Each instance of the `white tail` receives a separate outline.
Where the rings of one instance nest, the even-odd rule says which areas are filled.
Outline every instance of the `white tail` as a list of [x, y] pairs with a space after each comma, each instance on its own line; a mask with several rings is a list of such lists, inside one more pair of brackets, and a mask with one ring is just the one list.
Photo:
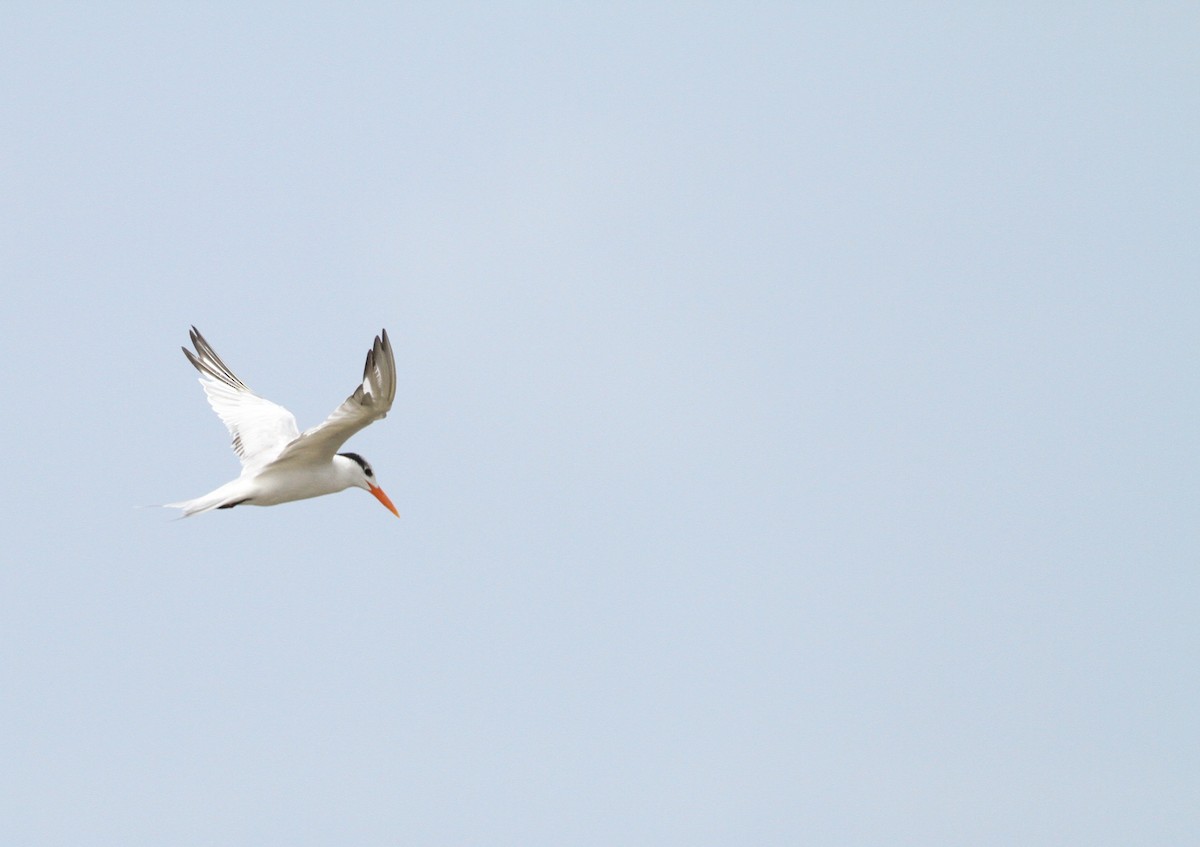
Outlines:
[[182, 510], [181, 517], [187, 517], [216, 509], [234, 506], [247, 499], [244, 492], [239, 495], [236, 490], [239, 486], [235, 485], [241, 480], [235, 480], [205, 495], [189, 500], [163, 504], [165, 508], [176, 508]]

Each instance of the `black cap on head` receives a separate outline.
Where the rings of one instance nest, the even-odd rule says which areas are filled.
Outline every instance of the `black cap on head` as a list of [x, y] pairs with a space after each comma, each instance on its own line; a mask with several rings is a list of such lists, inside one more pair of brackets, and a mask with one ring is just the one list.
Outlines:
[[351, 452], [347, 452], [345, 453], [339, 453], [338, 455], [348, 458], [357, 463], [368, 477], [373, 476], [373, 472], [366, 460], [359, 454]]

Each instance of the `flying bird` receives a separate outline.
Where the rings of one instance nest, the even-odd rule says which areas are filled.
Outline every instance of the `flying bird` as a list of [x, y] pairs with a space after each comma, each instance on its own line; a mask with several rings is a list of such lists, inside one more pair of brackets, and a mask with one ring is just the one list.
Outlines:
[[320, 424], [301, 433], [291, 411], [252, 392], [225, 364], [193, 325], [189, 336], [195, 352], [182, 348], [186, 357], [197, 370], [209, 403], [231, 433], [233, 447], [242, 462], [241, 476], [198, 498], [165, 505], [182, 510], [182, 517], [242, 505], [267, 506], [329, 494], [353, 487], [367, 490], [398, 518], [400, 514], [379, 485], [369, 463], [357, 453], [336, 451], [353, 435], [388, 414], [396, 393], [396, 365], [386, 329], [377, 337], [367, 354], [361, 385]]

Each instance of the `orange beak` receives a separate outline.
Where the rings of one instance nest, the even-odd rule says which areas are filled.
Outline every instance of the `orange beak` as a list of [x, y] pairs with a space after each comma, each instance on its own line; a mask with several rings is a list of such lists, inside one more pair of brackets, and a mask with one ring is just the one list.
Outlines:
[[369, 490], [372, 495], [376, 497], [383, 505], [397, 517], [401, 517], [391, 501], [380, 486], [371, 486]]

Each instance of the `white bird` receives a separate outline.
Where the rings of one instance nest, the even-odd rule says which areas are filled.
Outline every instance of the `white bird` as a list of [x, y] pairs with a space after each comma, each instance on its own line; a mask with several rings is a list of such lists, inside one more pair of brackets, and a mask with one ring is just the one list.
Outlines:
[[355, 433], [387, 415], [396, 394], [396, 365], [386, 329], [376, 339], [366, 358], [362, 384], [322, 423], [300, 434], [292, 412], [255, 394], [224, 364], [194, 326], [189, 334], [196, 354], [183, 347], [183, 352], [198, 372], [210, 405], [227, 427], [243, 467], [239, 477], [200, 497], [165, 505], [182, 510], [184, 516], [242, 505], [267, 506], [334, 493], [352, 487], [364, 488], [399, 518], [396, 508], [377, 483], [372, 467], [359, 454], [336, 452]]

